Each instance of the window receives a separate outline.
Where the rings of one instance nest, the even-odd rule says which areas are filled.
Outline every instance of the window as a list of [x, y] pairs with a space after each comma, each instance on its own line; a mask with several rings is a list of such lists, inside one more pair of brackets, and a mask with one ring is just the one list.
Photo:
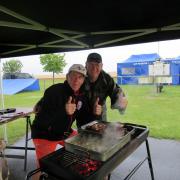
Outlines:
[[135, 74], [135, 68], [122, 68], [122, 75], [131, 75]]

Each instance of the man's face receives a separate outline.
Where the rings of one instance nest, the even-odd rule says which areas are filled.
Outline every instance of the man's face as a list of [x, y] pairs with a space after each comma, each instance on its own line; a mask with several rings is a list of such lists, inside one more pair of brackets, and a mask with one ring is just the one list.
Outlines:
[[85, 77], [80, 73], [73, 71], [72, 71], [67, 75], [67, 79], [68, 83], [75, 93], [76, 92], [80, 89], [80, 88], [84, 81]]
[[91, 62], [87, 62], [86, 65], [88, 75], [92, 81], [96, 81], [102, 69], [102, 63]]

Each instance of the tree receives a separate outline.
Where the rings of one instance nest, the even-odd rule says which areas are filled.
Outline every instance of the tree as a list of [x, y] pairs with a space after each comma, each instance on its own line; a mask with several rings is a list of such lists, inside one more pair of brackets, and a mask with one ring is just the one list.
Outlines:
[[12, 74], [21, 72], [21, 68], [23, 67], [23, 63], [22, 65], [21, 61], [15, 59], [11, 59], [13, 60], [7, 61], [4, 63], [3, 64], [3, 71], [4, 73], [8, 73]]
[[41, 55], [40, 58], [41, 65], [43, 65], [43, 71], [48, 72], [52, 72], [53, 74], [53, 85], [54, 83], [54, 77], [55, 73], [58, 74], [58, 73], [62, 73], [63, 71], [63, 69], [66, 65], [65, 58], [64, 60], [65, 54], [61, 55], [57, 54], [47, 54], [45, 55]]

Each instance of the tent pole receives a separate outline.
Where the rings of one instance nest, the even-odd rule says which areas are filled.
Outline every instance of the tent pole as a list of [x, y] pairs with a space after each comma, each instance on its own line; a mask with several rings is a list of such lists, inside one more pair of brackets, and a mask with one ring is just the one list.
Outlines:
[[1, 57], [0, 60], [0, 87], [1, 101], [1, 108], [4, 109], [4, 101], [3, 92], [2, 79], [2, 74], [1, 61]]
[[[0, 108], [3, 109], [4, 109], [5, 105], [4, 107], [4, 100], [3, 89], [2, 74], [1, 59], [0, 57], [0, 92], [1, 98], [0, 96], [1, 100], [1, 102], [0, 100], [1, 104]], [[3, 125], [4, 136], [4, 140], [8, 143], [7, 130], [6, 124]]]

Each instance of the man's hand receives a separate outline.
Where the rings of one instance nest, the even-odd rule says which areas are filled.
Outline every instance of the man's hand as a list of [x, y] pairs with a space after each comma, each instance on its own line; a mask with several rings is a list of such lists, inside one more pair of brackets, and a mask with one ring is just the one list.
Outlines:
[[119, 96], [119, 104], [121, 109], [125, 110], [127, 106], [128, 102], [127, 98], [124, 96], [122, 92], [121, 92]]
[[102, 113], [102, 107], [99, 103], [99, 96], [96, 100], [96, 101], [94, 105], [93, 111], [94, 115], [101, 115]]
[[112, 109], [118, 109], [121, 114], [125, 114], [124, 113], [128, 104], [128, 101], [126, 97], [125, 97], [123, 92], [120, 92], [117, 96], [116, 102], [112, 105], [111, 106]]
[[72, 96], [70, 96], [66, 104], [65, 105], [65, 109], [67, 114], [69, 115], [73, 115], [76, 109], [76, 105], [73, 101], [73, 100]]

